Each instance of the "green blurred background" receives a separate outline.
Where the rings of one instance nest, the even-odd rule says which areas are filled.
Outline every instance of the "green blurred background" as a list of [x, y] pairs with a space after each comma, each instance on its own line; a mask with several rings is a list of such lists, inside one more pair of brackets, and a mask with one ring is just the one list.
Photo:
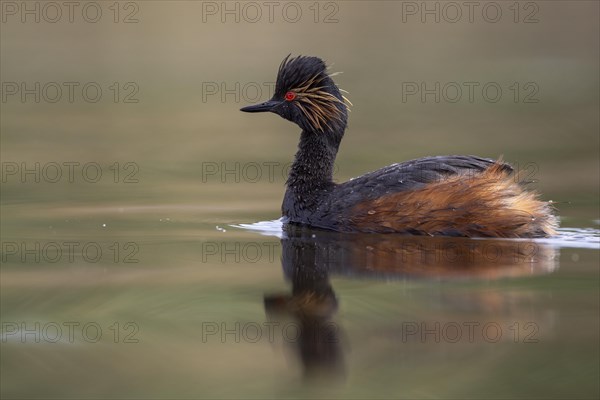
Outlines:
[[[487, 2], [477, 3], [470, 23], [467, 7], [461, 6], [462, 17], [455, 23], [448, 22], [455, 12], [444, 3], [382, 2], [352, 1], [347, 2], [297, 3], [302, 16], [293, 24], [295, 8], [284, 2], [274, 7], [271, 24], [267, 5], [260, 3], [178, 2], [155, 1], [119, 4], [119, 21], [138, 19], [137, 23], [114, 23], [114, 5], [102, 3], [103, 17], [96, 23], [86, 23], [77, 7], [71, 24], [66, 14], [56, 23], [36, 23], [20, 23], [20, 15], [6, 15], [2, 28], [2, 81], [32, 84], [52, 82], [97, 82], [104, 91], [99, 103], [87, 103], [76, 89], [74, 103], [68, 103], [66, 90], [59, 102], [21, 103], [19, 95], [8, 96], [2, 107], [2, 161], [57, 161], [136, 162], [140, 167], [140, 183], [135, 189], [143, 198], [159, 193], [161, 202], [185, 200], [209, 205], [215, 193], [195, 184], [202, 162], [290, 162], [298, 139], [298, 128], [272, 115], [252, 116], [238, 112], [239, 107], [269, 98], [279, 62], [289, 53], [320, 56], [342, 73], [336, 80], [354, 104], [347, 133], [338, 160], [337, 179], [342, 180], [391, 163], [427, 155], [446, 154], [473, 154], [504, 158], [521, 166], [536, 164], [535, 178], [545, 198], [570, 203], [560, 209], [565, 219], [578, 216], [575, 205], [586, 204], [588, 221], [598, 199], [599, 109], [598, 87], [599, 53], [598, 3], [591, 1], [547, 1], [517, 4], [498, 2], [502, 15], [496, 23], [487, 22], [495, 8], [485, 8]], [[403, 84], [425, 82], [428, 88], [456, 81], [465, 90], [456, 104], [428, 95], [424, 104], [417, 93], [403, 101]], [[504, 91], [496, 104], [485, 100], [481, 88], [488, 82], [497, 83]], [[49, 200], [65, 201], [64, 187], [55, 184], [44, 191]], [[138, 85], [137, 103], [123, 103], [127, 81]], [[22, 195], [23, 184], [5, 191], [4, 200]], [[119, 102], [114, 104], [110, 85], [118, 81], [121, 90]], [[466, 82], [477, 82], [473, 103], [468, 101]], [[420, 16], [424, 8], [439, 9], [439, 24], [433, 15]], [[225, 201], [238, 197], [224, 184], [213, 189], [230, 193]], [[536, 103], [524, 103], [525, 96], [535, 90]], [[278, 203], [279, 186], [266, 197]], [[519, 102], [514, 102], [514, 82], [519, 83]], [[261, 17], [253, 23], [256, 8], [261, 10]]]

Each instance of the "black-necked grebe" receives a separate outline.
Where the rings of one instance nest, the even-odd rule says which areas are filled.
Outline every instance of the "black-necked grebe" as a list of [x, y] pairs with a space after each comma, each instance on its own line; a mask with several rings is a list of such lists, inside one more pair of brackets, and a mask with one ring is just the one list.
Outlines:
[[282, 210], [286, 222], [345, 232], [393, 232], [424, 235], [438, 235], [480, 237], [542, 237], [554, 234], [557, 223], [550, 204], [539, 200], [536, 193], [525, 190], [524, 185], [515, 181], [512, 167], [504, 162], [472, 156], [446, 156], [428, 157], [392, 165], [340, 184], [333, 183], [333, 168], [338, 149], [346, 128], [348, 111], [347, 100], [328, 74], [326, 65], [320, 58], [301, 56], [293, 58], [287, 56], [279, 67], [274, 96], [267, 102], [242, 108], [246, 112], [272, 112], [297, 124], [302, 130], [299, 147], [289, 174]]

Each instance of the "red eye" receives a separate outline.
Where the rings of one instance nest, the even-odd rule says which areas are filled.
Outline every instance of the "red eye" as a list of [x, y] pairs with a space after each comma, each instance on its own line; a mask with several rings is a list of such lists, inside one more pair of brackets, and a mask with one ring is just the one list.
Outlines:
[[285, 100], [288, 101], [293, 101], [296, 97], [296, 93], [292, 92], [293, 91], [288, 91], [285, 95]]

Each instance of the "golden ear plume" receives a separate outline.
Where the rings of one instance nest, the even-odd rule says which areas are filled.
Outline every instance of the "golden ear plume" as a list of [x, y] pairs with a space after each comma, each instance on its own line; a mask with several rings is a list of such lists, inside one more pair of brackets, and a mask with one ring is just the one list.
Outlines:
[[[349, 105], [353, 104], [342, 94], [343, 101], [339, 99], [335, 96], [325, 91], [323, 86], [320, 85], [324, 77], [319, 74], [309, 79], [296, 88], [291, 90], [297, 94], [297, 106], [310, 122], [313, 127], [323, 133], [325, 127], [331, 128], [329, 121], [336, 121], [342, 122], [344, 109], [349, 111]], [[338, 73], [328, 75], [333, 76]], [[341, 109], [338, 104], [343, 106]]]

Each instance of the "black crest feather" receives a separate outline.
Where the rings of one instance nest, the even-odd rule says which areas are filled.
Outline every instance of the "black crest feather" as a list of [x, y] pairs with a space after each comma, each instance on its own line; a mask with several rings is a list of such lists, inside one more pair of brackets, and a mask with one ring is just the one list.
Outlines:
[[275, 96], [283, 98], [286, 92], [291, 91], [296, 95], [295, 105], [300, 111], [312, 130], [322, 132], [334, 130], [345, 125], [346, 117], [348, 108], [345, 101], [349, 101], [344, 97], [327, 72], [327, 67], [324, 61], [318, 57], [300, 56], [292, 58], [288, 55], [281, 63], [278, 72], [275, 92]]
[[280, 65], [277, 76], [277, 80], [275, 89], [275, 93], [282, 96], [288, 90], [302, 86], [309, 79], [315, 77], [319, 77], [323, 79], [327, 77], [327, 67], [324, 61], [318, 57], [306, 56], [298, 56], [291, 58], [291, 54], [284, 58]]

